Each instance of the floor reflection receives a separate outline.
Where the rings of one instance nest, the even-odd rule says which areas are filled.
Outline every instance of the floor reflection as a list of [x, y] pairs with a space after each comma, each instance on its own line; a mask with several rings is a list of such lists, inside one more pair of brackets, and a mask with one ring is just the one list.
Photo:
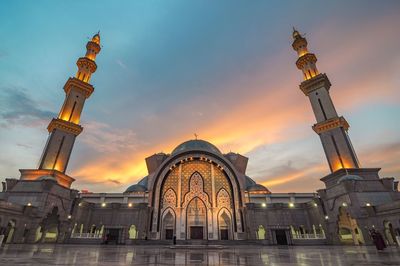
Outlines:
[[206, 249], [199, 248], [156, 246], [104, 246], [82, 245], [7, 245], [0, 249], [0, 265], [117, 265], [291, 265], [369, 265], [373, 264], [398, 265], [400, 260], [399, 249], [393, 248], [381, 253], [376, 252], [375, 247], [333, 247], [329, 246], [321, 247], [292, 247], [258, 246], [210, 247]]

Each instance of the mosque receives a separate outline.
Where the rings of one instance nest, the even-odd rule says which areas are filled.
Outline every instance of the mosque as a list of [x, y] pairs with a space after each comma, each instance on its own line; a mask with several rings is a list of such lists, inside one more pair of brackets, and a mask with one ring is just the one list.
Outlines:
[[314, 193], [273, 193], [247, 176], [246, 171], [248, 160], [245, 156], [232, 152], [225, 154], [212, 144], [204, 140], [196, 139], [183, 142], [168, 154], [157, 153], [145, 159], [149, 174], [120, 193], [84, 193], [70, 187], [75, 179], [67, 174], [67, 168], [76, 137], [84, 130], [79, 123], [84, 104], [95, 89], [89, 82], [97, 67], [95, 60], [101, 49], [99, 32], [86, 45], [86, 55], [77, 60], [77, 76], [68, 79], [64, 87], [66, 97], [57, 118], [53, 118], [48, 126], [49, 136], [41, 157], [38, 169], [20, 169], [21, 175], [19, 179], [7, 178], [0, 193], [0, 240], [6, 243], [82, 243], [101, 244], [106, 237], [109, 243], [122, 244], [171, 244], [173, 239], [182, 244], [203, 243], [233, 244], [238, 243], [257, 243], [267, 245], [309, 245], [338, 244], [361, 245], [372, 244], [368, 231], [374, 228], [383, 234], [388, 245], [399, 244], [400, 226], [400, 194], [397, 181], [392, 177], [379, 177], [379, 168], [362, 168], [347, 133], [350, 126], [345, 118], [338, 114], [329, 93], [331, 84], [326, 74], [320, 73], [316, 66], [317, 56], [308, 51], [306, 38], [294, 29], [292, 46], [298, 56], [296, 67], [302, 71], [304, 80], [299, 86], [304, 95], [309, 98], [316, 120], [312, 128], [320, 138], [329, 167], [330, 173], [320, 179], [325, 186]]

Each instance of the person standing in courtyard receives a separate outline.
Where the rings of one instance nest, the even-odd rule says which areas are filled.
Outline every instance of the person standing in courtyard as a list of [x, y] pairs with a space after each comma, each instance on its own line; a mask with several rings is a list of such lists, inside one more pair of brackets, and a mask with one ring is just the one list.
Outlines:
[[379, 232], [374, 229], [373, 229], [371, 230], [370, 231], [370, 235], [373, 240], [373, 242], [375, 245], [378, 251], [381, 251], [385, 249], [386, 247], [385, 241], [384, 240], [382, 236]]

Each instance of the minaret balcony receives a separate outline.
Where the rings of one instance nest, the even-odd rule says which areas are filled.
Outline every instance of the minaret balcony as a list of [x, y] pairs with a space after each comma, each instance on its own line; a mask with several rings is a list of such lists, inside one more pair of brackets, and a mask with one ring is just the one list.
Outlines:
[[317, 62], [317, 58], [316, 58], [315, 54], [311, 53], [305, 53], [305, 54], [299, 57], [296, 62], [296, 66], [301, 70], [305, 67], [304, 66], [310, 62], [314, 64]]
[[90, 96], [93, 92], [94, 91], [94, 87], [90, 84], [83, 81], [77, 78], [73, 77], [71, 79], [70, 77], [64, 86], [64, 90], [67, 95], [71, 89], [76, 89], [80, 91], [86, 98], [89, 98]]
[[50, 134], [54, 129], [59, 129], [65, 132], [70, 133], [76, 136], [80, 134], [82, 132], [83, 128], [79, 125], [57, 118], [53, 118], [47, 128]]
[[341, 127], [345, 129], [347, 131], [349, 127], [349, 125], [345, 118], [342, 115], [341, 117], [337, 117], [333, 118], [327, 120], [316, 124], [312, 127], [314, 131], [318, 134], [319, 134], [332, 130], [332, 129]]
[[76, 63], [79, 69], [85, 68], [89, 69], [90, 72], [93, 73], [95, 72], [97, 68], [97, 64], [92, 60], [86, 57], [80, 57]]
[[307, 96], [314, 91], [320, 89], [320, 88], [324, 88], [328, 91], [331, 85], [331, 84], [326, 74], [318, 74], [312, 78], [304, 81], [300, 84], [300, 88], [306, 96]]

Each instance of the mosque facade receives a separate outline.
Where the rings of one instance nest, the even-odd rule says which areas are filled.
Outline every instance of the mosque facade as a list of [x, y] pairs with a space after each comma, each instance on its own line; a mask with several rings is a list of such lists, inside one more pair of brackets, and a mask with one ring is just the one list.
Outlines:
[[399, 245], [400, 227], [400, 194], [397, 181], [392, 177], [379, 177], [379, 168], [365, 168], [361, 166], [348, 135], [349, 124], [344, 117], [338, 114], [329, 93], [331, 84], [326, 74], [320, 73], [316, 66], [317, 56], [309, 52], [307, 40], [298, 31], [294, 29], [292, 46], [298, 55], [296, 65], [303, 75], [304, 79], [299, 88], [310, 101], [316, 120], [312, 128], [320, 138], [328, 163], [330, 173], [320, 179], [325, 186], [314, 193], [273, 193], [267, 188], [257, 183], [246, 174], [248, 158], [240, 154], [231, 152], [224, 154], [213, 144], [196, 138], [179, 144], [171, 153], [157, 153], [145, 159], [149, 174], [120, 193], [85, 193], [71, 188], [74, 178], [66, 174], [68, 163], [76, 137], [84, 130], [79, 123], [84, 103], [95, 90], [89, 82], [97, 67], [95, 60], [101, 49], [99, 33], [86, 44], [86, 54], [77, 61], [78, 70], [76, 76], [68, 79], [64, 87], [65, 100], [57, 118], [53, 118], [48, 126], [49, 136], [37, 169], [20, 169], [21, 175], [19, 179], [7, 178], [0, 193], [0, 241], [7, 243], [85, 243], [100, 244], [105, 241], [117, 244], [134, 244], [171, 243], [173, 239], [180, 243], [256, 243], [268, 245], [307, 245], [340, 244], [362, 245], [373, 244], [368, 231], [374, 229], [380, 231], [389, 245]]

